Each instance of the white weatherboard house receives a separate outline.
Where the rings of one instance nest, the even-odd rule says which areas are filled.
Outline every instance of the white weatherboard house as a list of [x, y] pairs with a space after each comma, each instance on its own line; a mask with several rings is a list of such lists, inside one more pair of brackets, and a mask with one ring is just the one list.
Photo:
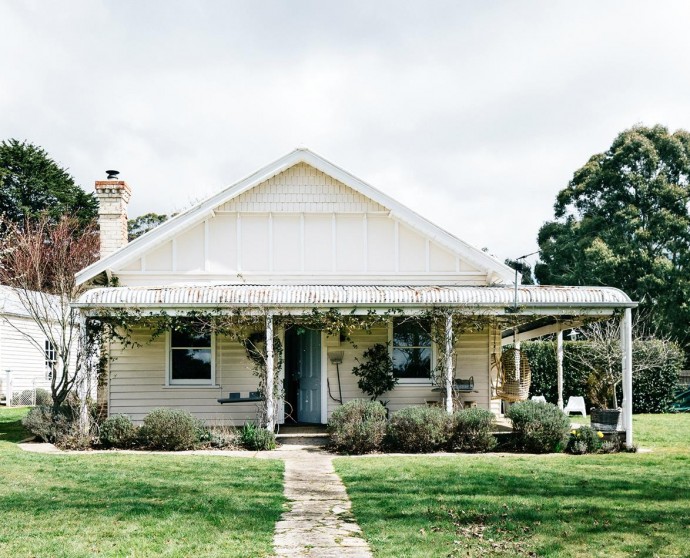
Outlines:
[[22, 299], [12, 287], [0, 286], [0, 400], [7, 405], [35, 405], [35, 390], [40, 389], [50, 391], [52, 376], [56, 370], [58, 360], [55, 348], [22, 303]]
[[[178, 314], [193, 311], [261, 312], [265, 319], [266, 338], [280, 337], [284, 351], [284, 365], [278, 372], [284, 389], [263, 394], [269, 401], [278, 398], [276, 415], [268, 420], [323, 424], [340, 402], [364, 397], [351, 371], [364, 351], [376, 343], [388, 343], [400, 383], [383, 397], [391, 411], [438, 400], [451, 393], [453, 377], [467, 388], [470, 377], [474, 384], [460, 396], [460, 405], [474, 405], [500, 413], [501, 407], [492, 387], [497, 381], [493, 355], [500, 355], [501, 345], [571, 328], [585, 320], [620, 316], [623, 326], [624, 426], [629, 444], [632, 440], [630, 309], [636, 305], [617, 288], [514, 286], [514, 271], [433, 224], [395, 200], [307, 149], [297, 149], [128, 244], [126, 237], [126, 206], [131, 191], [125, 182], [115, 179], [95, 183], [101, 203], [102, 259], [77, 274], [79, 283], [116, 278], [118, 287], [96, 287], [86, 292], [77, 304], [87, 316], [106, 311]], [[107, 396], [110, 414], [125, 413], [138, 421], [156, 407], [184, 408], [208, 422], [239, 424], [255, 418], [257, 382], [242, 345], [227, 336], [208, 334], [195, 336], [172, 331], [151, 341], [147, 331], [137, 333], [141, 345], [133, 348], [112, 347]], [[283, 328], [280, 315], [310, 313], [315, 308], [323, 312], [334, 309], [342, 314], [395, 311], [398, 316], [436, 311], [447, 316], [439, 336], [429, 336], [427, 323], [392, 316], [384, 324], [352, 334], [354, 344], [314, 329]], [[481, 317], [482, 326], [454, 331], [458, 315]], [[443, 352], [454, 356], [443, 360], [442, 384], [429, 379]], [[269, 374], [276, 356], [268, 348]]]

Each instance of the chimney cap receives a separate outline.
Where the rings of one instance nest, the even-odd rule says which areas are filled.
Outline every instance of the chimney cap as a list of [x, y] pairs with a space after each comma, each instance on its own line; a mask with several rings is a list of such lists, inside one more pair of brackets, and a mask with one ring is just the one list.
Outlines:
[[107, 176], [107, 180], [118, 180], [119, 171], [115, 170], [106, 170]]

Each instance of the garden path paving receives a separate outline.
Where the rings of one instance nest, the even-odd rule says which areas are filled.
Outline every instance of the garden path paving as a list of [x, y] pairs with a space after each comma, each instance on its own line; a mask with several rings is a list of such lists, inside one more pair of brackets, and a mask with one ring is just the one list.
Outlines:
[[351, 504], [342, 481], [334, 471], [332, 457], [320, 449], [310, 446], [284, 445], [277, 451], [285, 462], [284, 491], [290, 507], [276, 524], [274, 539], [275, 558], [370, 558], [372, 555], [367, 542], [362, 538], [360, 529], [350, 511]]

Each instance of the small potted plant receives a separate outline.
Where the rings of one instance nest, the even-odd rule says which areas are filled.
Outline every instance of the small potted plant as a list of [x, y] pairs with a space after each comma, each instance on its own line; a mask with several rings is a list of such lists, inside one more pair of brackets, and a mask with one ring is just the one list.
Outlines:
[[[363, 361], [358, 361], [359, 365], [354, 367], [352, 371], [354, 375], [358, 377], [358, 386], [363, 392], [369, 396], [372, 401], [377, 401], [380, 396], [393, 389], [399, 380], [394, 376], [393, 363], [387, 345], [379, 343], [372, 346], [363, 352]], [[385, 408], [387, 402], [379, 401]]]
[[[588, 395], [590, 401], [593, 406], [590, 411], [591, 419], [591, 425], [594, 430], [605, 431], [616, 431], [620, 420], [621, 410], [617, 404], [616, 388], [620, 380], [620, 373], [612, 367], [603, 367], [590, 373], [587, 379]], [[613, 402], [613, 406], [609, 405]]]

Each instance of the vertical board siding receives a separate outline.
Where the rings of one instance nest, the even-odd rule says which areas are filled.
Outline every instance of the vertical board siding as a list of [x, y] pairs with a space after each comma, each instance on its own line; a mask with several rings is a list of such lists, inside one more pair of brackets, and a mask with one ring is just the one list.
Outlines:
[[209, 227], [208, 227], [210, 238], [208, 242], [209, 251], [208, 256], [209, 271], [216, 273], [220, 272], [226, 269], [238, 269], [237, 232], [237, 216], [233, 214], [217, 215], [213, 218], [208, 220]]
[[176, 267], [178, 271], [200, 271], [205, 269], [205, 224], [202, 223], [176, 237], [175, 242], [175, 257]]
[[[304, 249], [303, 253], [304, 265], [304, 271], [309, 273], [318, 272], [329, 272], [332, 268], [332, 257], [334, 241], [332, 227], [332, 215], [305, 215], [303, 220], [304, 232]], [[301, 258], [303, 254], [295, 254], [293, 250], [294, 257]]]
[[301, 271], [303, 259], [303, 251], [301, 229], [301, 217], [298, 215], [281, 215], [277, 214], [272, 216], [272, 255], [273, 271], [278, 272], [291, 272], [295, 273]]
[[[314, 274], [323, 273], [323, 279], [361, 275], [370, 279], [373, 275], [412, 274], [428, 281], [461, 281], [466, 284], [486, 284], [486, 274], [463, 261], [459, 255], [391, 216], [389, 210], [360, 193], [306, 164], [300, 163], [222, 204], [202, 223], [179, 233], [171, 240], [149, 250], [134, 262], [127, 262], [113, 272], [119, 276], [123, 285], [150, 285], [147, 276], [158, 275], [153, 284], [160, 283], [160, 275], [167, 275], [170, 281], [181, 276], [187, 281], [226, 274], [234, 280], [238, 274], [277, 275], [305, 275], [305, 281], [315, 281]], [[472, 272], [460, 278], [449, 275], [458, 272]]]
[[168, 241], [159, 247], [147, 252], [145, 256], [145, 271], [171, 271], [173, 266], [172, 241]]

